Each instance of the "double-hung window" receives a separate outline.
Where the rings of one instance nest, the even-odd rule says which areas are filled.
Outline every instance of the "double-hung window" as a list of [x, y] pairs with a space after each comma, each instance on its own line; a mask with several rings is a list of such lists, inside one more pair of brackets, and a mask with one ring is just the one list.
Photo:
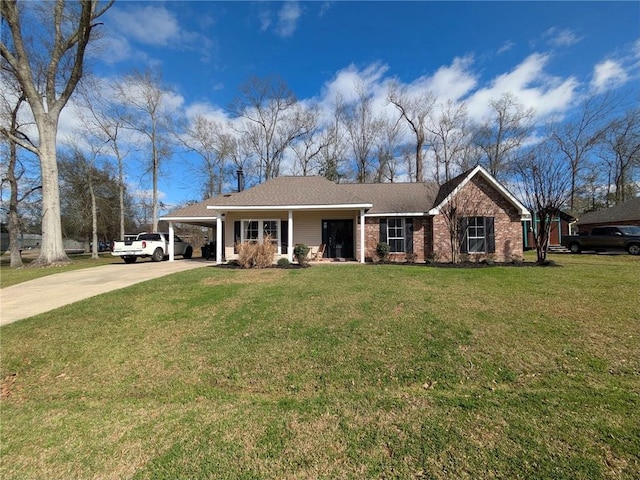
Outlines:
[[263, 242], [269, 235], [273, 244], [279, 245], [279, 241], [280, 221], [273, 219], [266, 219], [264, 220], [242, 220], [241, 235], [241, 242], [249, 242], [256, 243]]
[[391, 217], [387, 219], [387, 242], [390, 248], [390, 253], [405, 253], [405, 233], [404, 219], [399, 217]]
[[466, 217], [461, 220], [461, 253], [495, 253], [494, 217]]

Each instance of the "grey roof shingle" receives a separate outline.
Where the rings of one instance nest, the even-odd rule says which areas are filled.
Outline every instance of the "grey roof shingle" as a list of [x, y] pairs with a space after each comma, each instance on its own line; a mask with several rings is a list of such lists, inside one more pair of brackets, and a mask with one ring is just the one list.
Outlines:
[[425, 213], [432, 207], [438, 191], [437, 185], [430, 183], [376, 183], [372, 184], [340, 184], [339, 186], [347, 191], [351, 191], [359, 197], [373, 203], [373, 207], [368, 210], [367, 214], [404, 213]]
[[577, 223], [578, 225], [582, 225], [604, 223], [636, 221], [640, 224], [640, 197], [636, 197], [627, 201], [609, 208], [585, 213], [585, 214], [580, 217]]

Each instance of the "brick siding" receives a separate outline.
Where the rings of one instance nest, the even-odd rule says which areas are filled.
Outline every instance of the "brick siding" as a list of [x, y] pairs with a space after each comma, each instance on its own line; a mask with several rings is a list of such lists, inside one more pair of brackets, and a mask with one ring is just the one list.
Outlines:
[[[460, 212], [459, 216], [482, 216], [494, 218], [495, 240], [495, 254], [469, 254], [474, 261], [489, 258], [499, 262], [522, 258], [523, 247], [521, 218], [516, 208], [483, 178], [476, 176], [464, 187], [452, 201], [458, 206]], [[419, 262], [431, 259], [440, 262], [451, 262], [450, 234], [446, 219], [442, 214], [434, 217], [413, 217], [413, 249]], [[376, 257], [376, 247], [379, 242], [379, 217], [367, 217], [365, 223], [365, 256], [368, 262]], [[391, 254], [389, 258], [393, 261], [405, 261], [405, 254]]]

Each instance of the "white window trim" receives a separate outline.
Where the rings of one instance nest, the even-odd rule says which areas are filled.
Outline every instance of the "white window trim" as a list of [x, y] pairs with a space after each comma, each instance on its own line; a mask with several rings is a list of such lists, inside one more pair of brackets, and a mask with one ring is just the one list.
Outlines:
[[[487, 253], [487, 241], [488, 243], [485, 220], [485, 217], [479, 216], [474, 217], [469, 217], [469, 221], [467, 227], [467, 233], [466, 237], [467, 243], [467, 252], [471, 254], [483, 254]], [[484, 245], [484, 249], [481, 251], [471, 251], [471, 240], [477, 240], [482, 238]], [[480, 226], [482, 229], [482, 236], [471, 236], [470, 234], [472, 226], [471, 222], [472, 218], [476, 223], [473, 226], [475, 232]], [[482, 220], [481, 225], [477, 225], [477, 218]]]
[[258, 222], [258, 243], [262, 243], [264, 236], [264, 222], [269, 222], [271, 221], [276, 223], [277, 233], [277, 254], [281, 256], [281, 220], [273, 218], [263, 219], [241, 219], [241, 242], [249, 241], [245, 237], [246, 228], [245, 227], [247, 222], [251, 222], [254, 221]]
[[390, 253], [406, 253], [406, 241], [405, 222], [405, 218], [394, 218], [394, 220], [400, 220], [401, 224], [401, 228], [402, 236], [400, 237], [391, 236], [390, 234], [391, 228], [397, 229], [399, 227], [390, 227], [389, 218], [387, 221], [387, 244], [391, 247], [391, 240], [397, 240], [402, 239], [402, 251], [390, 251]]

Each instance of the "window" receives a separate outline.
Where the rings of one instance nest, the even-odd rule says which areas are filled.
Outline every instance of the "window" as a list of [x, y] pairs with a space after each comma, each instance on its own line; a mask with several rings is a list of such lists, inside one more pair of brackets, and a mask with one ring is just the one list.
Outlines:
[[405, 253], [404, 218], [388, 218], [387, 223], [387, 242], [390, 248], [390, 253]]
[[241, 241], [243, 242], [247, 241], [252, 242], [262, 242], [267, 235], [270, 235], [273, 243], [277, 245], [279, 240], [280, 220], [242, 220]]
[[263, 223], [263, 238], [270, 236], [273, 243], [277, 244], [278, 240], [278, 221], [274, 220], [264, 220]]
[[467, 253], [485, 253], [486, 250], [485, 245], [485, 228], [484, 217], [471, 217], [468, 222], [467, 231]]
[[460, 224], [461, 242], [461, 253], [495, 253], [495, 247], [494, 222], [494, 217], [467, 217], [462, 219]]
[[259, 238], [259, 221], [255, 220], [243, 220], [243, 236], [242, 241], [258, 242]]

